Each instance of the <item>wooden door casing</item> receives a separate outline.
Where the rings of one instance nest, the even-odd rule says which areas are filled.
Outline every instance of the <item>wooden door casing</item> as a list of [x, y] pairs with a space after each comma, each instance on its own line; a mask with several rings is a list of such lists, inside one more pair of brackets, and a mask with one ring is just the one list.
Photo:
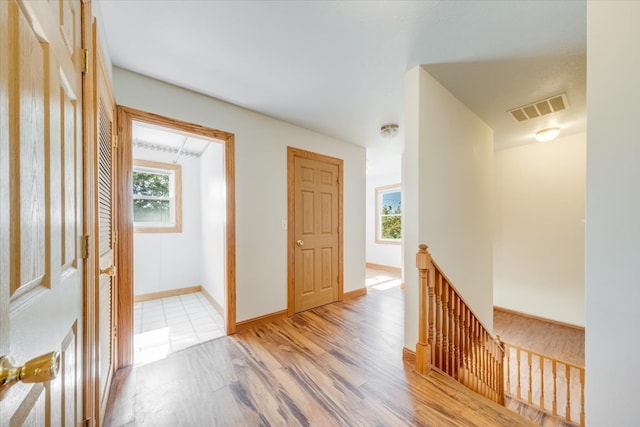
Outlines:
[[236, 332], [236, 280], [235, 187], [235, 138], [234, 134], [192, 123], [185, 122], [156, 114], [118, 105], [117, 110], [118, 143], [117, 158], [118, 177], [116, 187], [116, 202], [118, 237], [118, 281], [117, 317], [118, 333], [116, 339], [117, 357], [117, 369], [133, 364], [133, 242], [132, 172], [133, 167], [132, 148], [132, 129], [133, 121], [138, 121], [208, 138], [217, 140], [224, 144], [224, 165], [226, 198], [225, 257], [225, 302], [224, 313], [226, 332], [228, 336]]
[[315, 307], [343, 299], [342, 194], [342, 160], [288, 147], [288, 176], [289, 234], [288, 254], [289, 262], [288, 315]]
[[0, 425], [47, 425], [76, 426], [82, 418], [82, 322], [84, 261], [81, 256], [82, 212], [82, 88], [81, 1], [30, 2], [10, 0], [0, 2], [0, 88], [1, 95], [0, 156], [1, 247], [0, 252], [0, 352], [13, 356], [19, 364], [40, 354], [56, 350], [62, 352], [60, 371], [57, 379], [44, 383], [14, 385], [0, 404]]

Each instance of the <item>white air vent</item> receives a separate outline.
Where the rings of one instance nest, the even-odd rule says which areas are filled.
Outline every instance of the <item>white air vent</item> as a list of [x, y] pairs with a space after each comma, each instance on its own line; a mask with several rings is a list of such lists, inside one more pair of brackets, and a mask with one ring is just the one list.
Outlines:
[[567, 99], [566, 94], [562, 94], [558, 95], [523, 106], [514, 109], [509, 111], [509, 114], [513, 117], [516, 122], [520, 122], [567, 109], [569, 105]]

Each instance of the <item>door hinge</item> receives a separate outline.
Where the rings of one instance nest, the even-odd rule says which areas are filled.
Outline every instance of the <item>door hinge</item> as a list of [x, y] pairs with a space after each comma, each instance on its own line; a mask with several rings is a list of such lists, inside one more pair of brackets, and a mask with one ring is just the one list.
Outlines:
[[117, 148], [118, 146], [118, 138], [117, 134], [113, 134], [113, 139], [112, 137], [113, 141], [112, 144], [113, 148]]
[[93, 427], [94, 425], [94, 419], [90, 418], [86, 418], [85, 420], [84, 418], [83, 426], [86, 427]]
[[114, 339], [115, 338], [117, 337], [117, 327], [114, 326], [113, 329], [112, 334]]
[[89, 257], [89, 244], [90, 236], [88, 235], [85, 235], [81, 236], [81, 245], [80, 249], [81, 253], [81, 257], [84, 259], [88, 259]]
[[112, 236], [112, 249], [116, 247], [118, 240], [118, 233], [117, 231], [113, 231]]
[[85, 74], [89, 72], [89, 50], [87, 49], [83, 49], [82, 68], [82, 73], [86, 73]]

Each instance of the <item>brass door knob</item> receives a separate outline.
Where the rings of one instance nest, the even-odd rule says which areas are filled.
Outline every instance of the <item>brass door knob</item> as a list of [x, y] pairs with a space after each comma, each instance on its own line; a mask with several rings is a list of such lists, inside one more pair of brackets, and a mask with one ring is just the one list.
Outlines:
[[59, 372], [61, 354], [57, 350], [31, 359], [22, 366], [16, 366], [14, 360], [9, 356], [4, 356], [0, 357], [0, 400], [2, 400], [9, 389], [18, 382], [29, 383], [46, 382], [56, 378]]
[[296, 241], [297, 246], [303, 246], [304, 244], [305, 243], [301, 240], [297, 240], [297, 243]]
[[100, 269], [100, 274], [103, 274], [109, 276], [115, 276], [116, 272], [116, 267], [113, 265], [110, 266], [103, 269]]

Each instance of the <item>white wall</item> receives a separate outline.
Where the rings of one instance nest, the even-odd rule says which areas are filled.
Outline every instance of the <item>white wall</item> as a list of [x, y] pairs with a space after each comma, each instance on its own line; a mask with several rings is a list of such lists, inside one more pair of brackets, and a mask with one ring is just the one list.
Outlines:
[[494, 245], [494, 305], [501, 307], [584, 327], [584, 204], [586, 172], [586, 133], [569, 136], [545, 143], [537, 143], [499, 151], [494, 154], [496, 201]]
[[287, 259], [286, 230], [282, 230], [282, 220], [287, 218], [287, 161], [286, 146], [291, 146], [343, 159], [344, 165], [344, 291], [362, 288], [365, 282], [365, 152], [363, 147], [337, 140], [230, 104], [121, 69], [114, 68], [114, 89], [118, 104], [234, 133], [236, 144], [236, 216], [237, 322], [286, 309], [287, 303]]
[[[401, 184], [401, 148], [395, 147], [391, 149], [367, 149], [366, 202], [366, 262], [400, 268], [402, 264], [402, 246], [398, 244], [388, 244], [376, 243], [376, 203], [375, 188], [383, 186]], [[401, 141], [389, 140], [389, 144], [396, 146], [401, 144]]]
[[413, 350], [417, 341], [418, 309], [418, 285], [415, 255], [419, 243], [427, 243], [433, 257], [473, 309], [479, 319], [491, 333], [493, 325], [493, 232], [492, 227], [493, 131], [421, 67], [416, 67], [405, 75], [406, 118], [407, 122], [404, 176], [405, 222], [405, 346]]
[[640, 372], [635, 365], [636, 357], [640, 352], [639, 326], [640, 314], [640, 139], [637, 122], [640, 115], [640, 48], [640, 2], [592, 2], [588, 3], [587, 42], [587, 91], [588, 97], [587, 148], [586, 237], [586, 421], [590, 426], [638, 426], [638, 397], [640, 393]]
[[[201, 242], [200, 195], [200, 160], [194, 157], [181, 156], [178, 162], [181, 166], [182, 184], [182, 233], [134, 233], [134, 295], [139, 295], [200, 285], [202, 267], [200, 252]], [[133, 147], [133, 158], [168, 163], [172, 163], [176, 154]]]
[[224, 158], [224, 144], [210, 143], [200, 158], [200, 184], [201, 232], [202, 236], [201, 243], [201, 285], [216, 301], [220, 306], [224, 307], [226, 303], [224, 282], [225, 258], [225, 228], [226, 214]]

